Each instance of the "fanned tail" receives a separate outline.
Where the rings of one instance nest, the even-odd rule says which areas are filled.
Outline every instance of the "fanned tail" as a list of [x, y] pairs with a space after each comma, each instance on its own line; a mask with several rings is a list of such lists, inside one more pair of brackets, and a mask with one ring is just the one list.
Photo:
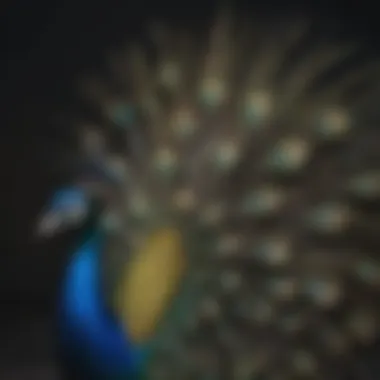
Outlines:
[[[317, 40], [311, 23], [302, 18], [283, 22], [256, 21], [246, 25], [234, 24], [230, 12], [223, 10], [211, 28], [207, 39], [201, 34], [155, 27], [151, 36], [152, 51], [140, 45], [133, 45], [125, 55], [113, 56], [110, 62], [112, 80], [118, 84], [118, 93], [100, 81], [87, 83], [86, 98], [101, 108], [108, 130], [80, 125], [82, 149], [115, 182], [106, 186], [110, 195], [101, 220], [110, 238], [109, 248], [104, 255], [105, 275], [111, 300], [124, 272], [121, 267], [137, 252], [143, 252], [145, 258], [151, 250], [167, 258], [168, 273], [177, 278], [169, 259], [171, 253], [187, 272], [180, 292], [177, 318], [168, 316], [157, 342], [156, 359], [149, 368], [151, 379], [174, 378], [246, 379], [265, 374], [267, 379], [323, 378], [342, 369], [336, 357], [348, 357], [356, 343], [368, 344], [378, 332], [379, 307], [376, 298], [380, 285], [379, 246], [380, 157], [377, 146], [380, 136], [377, 100], [380, 93], [379, 60], [350, 65], [345, 64], [360, 53], [354, 43]], [[110, 130], [121, 130], [122, 151], [115, 151], [105, 137]], [[183, 239], [183, 257], [179, 260], [168, 236], [179, 236]], [[146, 241], [161, 227], [165, 233], [156, 241], [157, 249], [146, 248]]]

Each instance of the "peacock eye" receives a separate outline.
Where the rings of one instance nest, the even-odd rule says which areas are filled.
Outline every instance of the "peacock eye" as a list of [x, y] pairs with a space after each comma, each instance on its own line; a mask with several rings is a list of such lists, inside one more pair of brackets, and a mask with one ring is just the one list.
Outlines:
[[244, 114], [246, 121], [250, 127], [255, 128], [261, 126], [263, 122], [269, 118], [273, 109], [273, 100], [268, 93], [264, 92], [251, 92], [246, 95], [244, 107]]
[[107, 111], [110, 120], [114, 123], [119, 127], [124, 128], [130, 128], [133, 124], [135, 121], [135, 111], [134, 107], [128, 104], [122, 104], [124, 103], [120, 104], [114, 105]]
[[317, 133], [322, 139], [327, 140], [334, 140], [340, 138], [348, 133], [351, 127], [352, 120], [351, 120], [349, 115], [343, 110], [335, 109], [328, 109], [323, 112], [320, 116], [319, 121], [316, 129]]
[[202, 104], [210, 108], [214, 108], [218, 107], [222, 104], [225, 99], [226, 95], [226, 88], [225, 83], [218, 78], [213, 77], [209, 77], [204, 79], [203, 83], [201, 84], [200, 93], [200, 99]]

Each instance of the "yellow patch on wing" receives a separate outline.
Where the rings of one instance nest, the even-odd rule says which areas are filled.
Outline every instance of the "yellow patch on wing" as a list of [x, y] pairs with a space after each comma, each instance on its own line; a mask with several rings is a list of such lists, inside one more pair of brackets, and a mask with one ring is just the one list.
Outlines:
[[122, 322], [126, 328], [131, 339], [136, 343], [141, 343], [149, 339], [155, 332], [158, 324], [163, 317], [178, 289], [185, 270], [186, 262], [182, 238], [178, 229], [165, 228], [153, 232], [142, 245], [140, 250], [134, 254], [126, 267], [116, 291], [116, 307]]

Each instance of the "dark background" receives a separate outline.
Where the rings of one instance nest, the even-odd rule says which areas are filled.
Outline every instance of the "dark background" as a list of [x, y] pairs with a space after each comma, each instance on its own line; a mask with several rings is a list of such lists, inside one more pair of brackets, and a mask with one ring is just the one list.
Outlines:
[[[0, 208], [1, 212], [0, 247], [0, 379], [39, 379], [54, 379], [54, 343], [52, 331], [52, 313], [59, 282], [70, 247], [79, 232], [74, 232], [47, 242], [36, 241], [32, 235], [33, 220], [50, 192], [67, 178], [67, 174], [58, 163], [64, 148], [71, 144], [70, 131], [54, 119], [58, 110], [73, 102], [73, 82], [84, 70], [100, 62], [104, 49], [121, 41], [124, 35], [132, 36], [139, 32], [143, 20], [156, 16], [194, 19], [207, 17], [211, 8], [210, 1], [199, 1], [171, 3], [157, 0], [153, 2], [143, 1], [130, 2], [124, 1], [39, 1], [26, 0], [22, 1], [7, 1], [0, 4], [2, 34], [5, 38], [2, 46], [0, 78], [0, 108], [1, 112], [0, 137]], [[333, 15], [343, 21], [348, 29], [367, 36], [376, 46], [379, 36], [377, 4], [372, 5], [362, 1], [340, 3], [328, 1], [303, 2], [301, 7], [311, 9], [324, 15]], [[252, 4], [269, 12], [282, 13], [285, 7], [300, 7], [285, 0], [260, 4], [251, 0]]]

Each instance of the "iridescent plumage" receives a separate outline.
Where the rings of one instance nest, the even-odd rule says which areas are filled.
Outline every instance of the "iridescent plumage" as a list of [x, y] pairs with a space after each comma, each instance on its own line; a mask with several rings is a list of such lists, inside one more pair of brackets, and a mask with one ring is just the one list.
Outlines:
[[[150, 34], [152, 46], [135, 45], [125, 54], [110, 57], [110, 80], [89, 80], [82, 87], [87, 99], [102, 110], [105, 128], [79, 124], [81, 146], [86, 158], [98, 165], [111, 181], [85, 185], [107, 199], [100, 221], [108, 237], [103, 257], [103, 273], [109, 303], [136, 343], [152, 346], [152, 359], [147, 367], [148, 379], [297, 379], [336, 378], [344, 372], [343, 365], [357, 344], [367, 344], [376, 337], [379, 327], [378, 293], [380, 282], [379, 238], [380, 228], [380, 149], [379, 110], [380, 80], [379, 61], [372, 58], [359, 63], [351, 58], [362, 54], [356, 45], [338, 38], [324, 41], [310, 23], [294, 18], [234, 23], [230, 13], [222, 11], [208, 33], [169, 31], [156, 26]], [[107, 140], [115, 131], [120, 134], [122, 149], [116, 150]]]

